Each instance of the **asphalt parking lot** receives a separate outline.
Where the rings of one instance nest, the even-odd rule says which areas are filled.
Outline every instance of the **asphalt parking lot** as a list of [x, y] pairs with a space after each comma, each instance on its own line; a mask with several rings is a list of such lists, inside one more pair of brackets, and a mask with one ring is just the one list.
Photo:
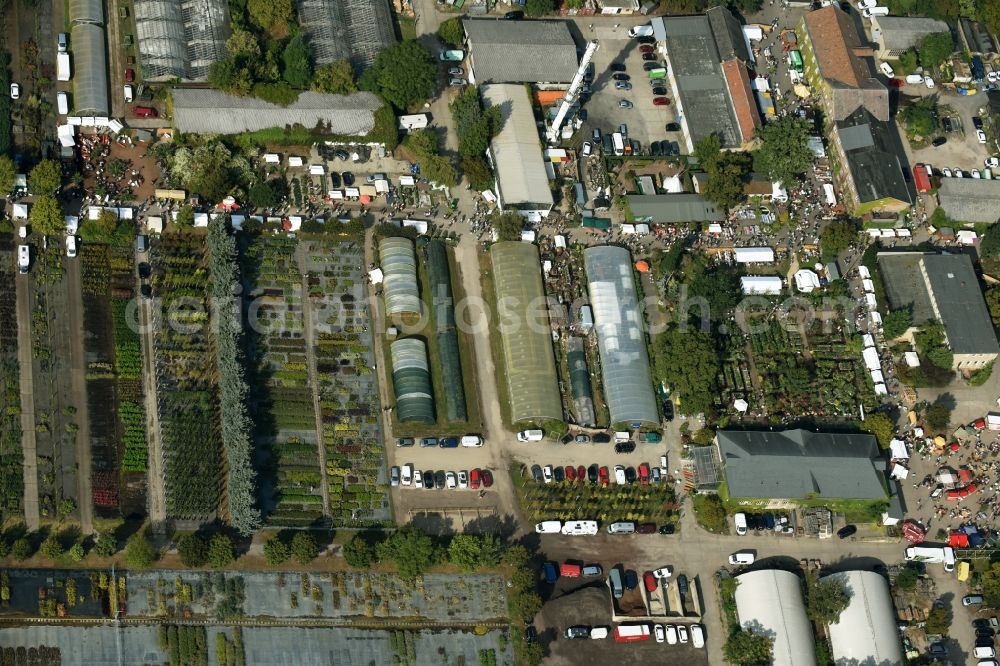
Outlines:
[[[595, 73], [590, 100], [583, 105], [589, 116], [581, 130], [584, 140], [590, 140], [594, 128], [599, 128], [604, 133], [615, 132], [623, 122], [627, 125], [629, 138], [640, 142], [642, 154], [648, 154], [650, 142], [668, 139], [678, 141], [680, 133], [666, 133], [665, 124], [675, 121], [673, 101], [674, 93], [666, 79], [661, 79], [667, 89], [667, 96], [671, 101], [670, 106], [655, 106], [647, 73], [643, 69], [639, 41], [627, 37], [626, 29], [623, 27], [613, 33], [608, 27], [600, 31], [600, 46], [593, 58]], [[610, 69], [611, 63], [624, 64], [632, 86], [632, 90], [619, 90], [615, 88], [614, 72]], [[632, 103], [632, 108], [620, 108], [619, 103], [622, 99]], [[664, 65], [664, 60], [661, 54], [656, 61]], [[590, 36], [584, 31], [585, 38]]]
[[947, 116], [953, 119], [958, 118], [954, 131], [950, 132], [939, 131], [939, 135], [946, 137], [947, 143], [938, 147], [931, 146], [918, 150], [907, 149], [911, 152], [911, 163], [929, 163], [937, 170], [947, 167], [953, 170], [957, 168], [967, 171], [974, 168], [983, 169], [985, 157], [998, 154], [995, 148], [992, 152], [988, 150], [988, 146], [979, 143], [972, 120], [973, 116], [982, 116], [981, 108], [986, 102], [986, 97], [982, 94], [970, 96], [961, 96], [943, 93], [937, 89], [928, 89], [922, 85], [906, 85], [901, 91], [902, 95], [917, 96], [939, 95], [938, 102], [940, 107], [949, 107], [953, 112], [942, 112], [940, 116]]

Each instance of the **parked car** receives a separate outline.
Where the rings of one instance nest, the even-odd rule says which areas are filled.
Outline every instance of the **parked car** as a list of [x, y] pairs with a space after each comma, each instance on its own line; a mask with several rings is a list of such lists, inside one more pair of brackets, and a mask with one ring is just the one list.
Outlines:
[[663, 154], [662, 151], [661, 143], [657, 141], [651, 141], [650, 144], [650, 155], [655, 156], [660, 156]]
[[490, 488], [493, 484], [493, 479], [492, 472], [487, 469], [481, 470], [482, 479], [482, 483], [484, 488]]
[[459, 67], [448, 67], [447, 74], [451, 76], [461, 77], [464, 76], [464, 70]]
[[665, 126], [665, 131], [671, 132], [675, 132], [680, 131], [680, 124], [675, 122], [671, 123], [667, 123]]
[[673, 571], [673, 567], [669, 565], [665, 565], [665, 566], [655, 569], [651, 572], [655, 578], [662, 579], [668, 578], [672, 576]]
[[20, 88], [19, 83], [13, 82], [10, 85], [10, 95], [11, 99], [15, 100], [19, 99], [20, 95]]
[[618, 90], [628, 91], [632, 90], [632, 84], [628, 81], [615, 81], [615, 88]]
[[991, 156], [984, 160], [984, 165], [989, 168], [995, 168], [1000, 167], [1000, 158]]
[[655, 37], [646, 35], [640, 36], [635, 40], [640, 44], [655, 44]]
[[857, 527], [854, 525], [847, 525], [839, 530], [838, 530], [837, 534], [840, 539], [845, 539], [853, 535], [857, 532]]
[[588, 141], [583, 143], [582, 150], [582, 155], [586, 157], [591, 155], [593, 151], [593, 146], [591, 142]]
[[638, 523], [636, 531], [640, 534], [652, 534], [656, 533], [656, 523], [645, 522], [647, 523]]
[[654, 633], [655, 639], [657, 643], [663, 643], [665, 640], [665, 631], [664, 626], [660, 624], [656, 624], [654, 627]]
[[692, 624], [690, 629], [692, 646], [697, 649], [703, 649], [705, 646], [705, 641], [704, 630], [701, 624]]
[[450, 78], [448, 82], [448, 86], [462, 86], [467, 85], [467, 81], [463, 78]]
[[630, 81], [630, 77], [626, 72], [625, 74], [623, 70], [612, 75], [612, 79], [616, 81]]
[[129, 83], [133, 83], [135, 79], [135, 73], [133, 68], [127, 68], [124, 73], [125, 82]]
[[629, 109], [633, 108], [633, 104], [629, 101], [624, 99], [620, 99], [618, 103], [618, 107], [624, 109]]
[[645, 62], [643, 65], [643, 70], [647, 72], [658, 69], [662, 69], [664, 67], [660, 63], [656, 62]]
[[987, 136], [983, 130], [976, 130], [976, 134], [979, 144], [987, 144]]
[[456, 475], [453, 471], [448, 471], [445, 476], [446, 482], [446, 487], [449, 489], [456, 489], [457, 485], [457, 480]]
[[978, 130], [983, 130], [983, 123], [981, 118], [977, 116], [973, 116], [972, 121], [974, 128]]
[[555, 482], [560, 483], [566, 479], [563, 466], [556, 466], [552, 468], [553, 477]]
[[523, 19], [525, 15], [523, 11], [509, 11], [504, 14], [504, 20], [519, 20]]
[[433, 489], [435, 486], [435, 476], [433, 470], [425, 470], [423, 474], [423, 481], [425, 489]]
[[355, 182], [355, 179], [353, 173], [346, 171], [341, 174], [344, 185], [348, 187], [353, 186]]
[[660, 96], [662, 97], [655, 97], [653, 100], [653, 104], [656, 106], [669, 106], [670, 102], [669, 98]]
[[598, 128], [594, 128], [592, 132], [592, 138], [595, 143], [600, 143], [602, 140], [602, 131]]
[[437, 438], [430, 437], [432, 438], [422, 438], [419, 443], [421, 448], [432, 447], [437, 447], [439, 443]]
[[601, 466], [599, 470], [599, 480], [601, 484], [607, 486], [610, 482], [609, 468], [605, 466]]
[[587, 577], [594, 576], [603, 576], [603, 570], [601, 566], [596, 564], [594, 565], [588, 565], [584, 566], [581, 570], [581, 576]]
[[400, 468], [397, 466], [392, 466], [390, 469], [390, 483], [391, 487], [398, 487], [400, 484]]
[[413, 475], [413, 484], [415, 488], [423, 488], [423, 476], [421, 470], [414, 470]]
[[644, 44], [639, 47], [639, 52], [642, 54], [646, 54], [655, 52], [655, 46]]
[[413, 438], [397, 438], [396, 443], [396, 447], [413, 447], [415, 442]]
[[657, 60], [658, 56], [654, 53], [643, 53], [640, 58], [644, 61], [653, 61]]
[[669, 624], [665, 626], [666, 642], [670, 645], [675, 645], [678, 643], [677, 630], [675, 626]]
[[606, 433], [597, 433], [592, 438], [593, 443], [609, 443], [611, 440], [611, 436]]
[[589, 443], [591, 440], [590, 436], [583, 434], [579, 434], [575, 436], [574, 441], [578, 443]]
[[544, 481], [544, 474], [541, 466], [537, 464], [533, 464], [531, 468], [532, 477], [535, 481], [540, 483]]
[[753, 552], [745, 551], [738, 551], [730, 555], [728, 559], [730, 565], [751, 565], [755, 560], [755, 556]]
[[404, 464], [400, 469], [400, 484], [403, 486], [410, 486], [412, 482], [413, 478], [413, 466], [410, 464]]
[[678, 635], [678, 639], [681, 644], [685, 644], [689, 642], [689, 637], [687, 628], [683, 625], [677, 625]]
[[565, 637], [568, 639], [590, 639], [590, 626], [575, 625], [570, 627], [565, 630]]
[[609, 66], [609, 70], [613, 72], [620, 73], [626, 71], [626, 65], [622, 63], [611, 63]]
[[662, 96], [666, 95], [668, 91], [665, 87], [660, 86], [652, 87], [651, 93], [655, 96]]
[[565, 467], [565, 476], [566, 480], [571, 481], [576, 481], [576, 468], [570, 464]]
[[624, 578], [624, 585], [627, 590], [631, 590], [635, 589], [638, 585], [638, 578], [637, 573], [633, 570], [626, 570]]
[[155, 118], [159, 115], [155, 108], [142, 106], [134, 106], [132, 112], [136, 117], [145, 118]]
[[341, 179], [339, 173], [335, 172], [332, 172], [329, 174], [331, 187], [338, 190], [341, 186]]
[[587, 476], [586, 469], [583, 465], [579, 465], [576, 469], [576, 479], [581, 482], [585, 481]]
[[591, 464], [587, 470], [587, 478], [590, 483], [598, 483], [598, 464]]
[[935, 88], [935, 83], [932, 77], [928, 76], [924, 76], [924, 82], [925, 86], [929, 89], [931, 89]]
[[458, 438], [454, 437], [447, 437], [439, 440], [438, 448], [458, 448], [459, 442]]
[[672, 524], [661, 525], [658, 531], [659, 534], [664, 535], [671, 535], [675, 533], [675, 526]]
[[641, 485], [648, 485], [650, 477], [650, 468], [648, 463], [644, 462], [638, 466], [638, 477]]
[[684, 574], [680, 574], [676, 580], [678, 591], [681, 595], [686, 595], [688, 592], [688, 580]]
[[552, 465], [547, 465], [542, 468], [544, 483], [548, 484], [554, 481], [553, 469]]
[[458, 486], [460, 489], [464, 489], [468, 488], [468, 475], [466, 471], [462, 470], [457, 473]]
[[620, 465], [616, 465], [614, 469], [615, 475], [615, 480], [617, 485], [626, 485], [626, 475], [625, 468]]
[[625, 469], [626, 483], [631, 484], [635, 482], [637, 478], [635, 467], [630, 466]]
[[882, 62], [878, 64], [880, 70], [887, 78], [892, 78], [896, 75], [891, 65], [886, 62]]
[[967, 607], [972, 606], [981, 605], [984, 601], [984, 596], [976, 594], [978, 595], [967, 595], [962, 598], [962, 605]]
[[614, 449], [616, 454], [625, 454], [633, 452], [635, 450], [636, 446], [635, 442], [629, 441], [625, 442], [620, 442], [615, 445]]

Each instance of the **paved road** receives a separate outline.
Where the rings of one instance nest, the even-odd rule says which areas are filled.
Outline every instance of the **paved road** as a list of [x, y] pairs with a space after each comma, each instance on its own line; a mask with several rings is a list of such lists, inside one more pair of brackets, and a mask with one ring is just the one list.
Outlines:
[[155, 313], [152, 300], [140, 299], [139, 313], [141, 329], [140, 334], [142, 349], [143, 385], [144, 403], [146, 415], [146, 433], [148, 448], [148, 495], [147, 500], [149, 517], [154, 530], [161, 531], [165, 529], [166, 513], [166, 506], [164, 482], [164, 458], [158, 414], [158, 408], [155, 365], [154, 322]]
[[37, 463], [37, 452], [35, 434], [35, 424], [31, 322], [31, 311], [30, 290], [33, 284], [28, 276], [19, 276], [15, 279], [18, 334], [18, 359], [19, 365], [24, 487], [24, 515], [28, 531], [36, 531], [40, 526]]
[[70, 387], [77, 425], [76, 447], [78, 496], [77, 500], [82, 534], [87, 535], [93, 534], [93, 502], [91, 470], [92, 450], [90, 434], [86, 379], [87, 366], [83, 333], [85, 329], [81, 285], [80, 259], [65, 259], [64, 264], [65, 270], [68, 322], [71, 333], [69, 340]]

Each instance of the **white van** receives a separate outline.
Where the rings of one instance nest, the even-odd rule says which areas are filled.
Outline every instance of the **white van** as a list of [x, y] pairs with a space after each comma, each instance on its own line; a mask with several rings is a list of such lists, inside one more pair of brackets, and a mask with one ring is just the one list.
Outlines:
[[609, 632], [607, 627], [592, 627], [590, 633], [590, 639], [594, 640], [603, 639], [607, 639]]
[[123, 88], [124, 101], [127, 103], [131, 103], [134, 98], [133, 87], [127, 83]]
[[747, 522], [746, 518], [746, 514], [741, 512], [734, 515], [734, 520], [736, 532], [737, 535], [742, 536], [746, 535], [748, 530]]
[[623, 521], [621, 522], [617, 522], [610, 524], [607, 528], [607, 532], [610, 534], [631, 534], [635, 533], [635, 522]]
[[28, 245], [18, 245], [18, 263], [19, 273], [23, 274], [27, 273], [30, 266], [30, 250]]
[[77, 253], [77, 243], [75, 235], [68, 235], [66, 238], [66, 256], [70, 258], [76, 257]]
[[596, 521], [579, 520], [577, 521], [568, 521], [561, 527], [561, 534], [566, 535], [596, 535], [598, 531], [598, 525]]
[[869, 19], [873, 17], [884, 16], [888, 16], [890, 12], [888, 7], [881, 6], [877, 6], [868, 9], [864, 9], [862, 13], [864, 17]]
[[749, 565], [754, 563], [755, 559], [754, 553], [746, 551], [739, 551], [729, 555], [729, 561], [730, 565]]
[[975, 658], [980, 659], [989, 659], [995, 657], [995, 651], [993, 647], [985, 646], [978, 646], [974, 648], [974, 654]]
[[703, 627], [699, 624], [693, 624], [690, 628], [691, 638], [692, 644], [694, 648], [701, 649], [705, 647], [705, 639]]
[[57, 110], [60, 115], [66, 115], [69, 113], [68, 98], [68, 94], [61, 91], [57, 93]]
[[631, 434], [627, 431], [616, 431], [614, 434], [614, 439], [616, 443], [620, 443], [627, 442], [631, 439]]
[[646, 36], [650, 36], [654, 35], [652, 26], [647, 24], [636, 26], [629, 29], [628, 36], [633, 38], [637, 37]]
[[617, 485], [625, 485], [627, 482], [627, 480], [624, 467], [620, 465], [616, 465], [614, 471], [615, 481]]
[[538, 429], [531, 429], [518, 432], [517, 435], [518, 442], [533, 442], [542, 441], [544, 434], [542, 430]]
[[484, 444], [482, 438], [477, 435], [466, 435], [461, 438], [461, 445], [464, 447], [482, 447]]
[[919, 74], [910, 74], [905, 76], [905, 82], [908, 84], [919, 84], [923, 82], [923, 76]]
[[562, 522], [557, 520], [552, 520], [548, 521], [544, 521], [535, 525], [535, 532], [540, 534], [555, 533], [559, 533], [562, 527]]

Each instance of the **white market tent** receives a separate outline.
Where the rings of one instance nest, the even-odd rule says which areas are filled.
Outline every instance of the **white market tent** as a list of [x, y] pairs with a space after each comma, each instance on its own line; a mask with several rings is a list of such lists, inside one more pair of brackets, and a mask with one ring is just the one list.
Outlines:
[[280, 163], [280, 155], [273, 153], [267, 153], [263, 155], [265, 163], [269, 163], [276, 164]]
[[881, 370], [881, 366], [878, 353], [874, 348], [868, 348], [863, 351], [863, 357], [866, 367], [870, 371], [877, 370]]
[[917, 353], [913, 351], [909, 351], [904, 353], [904, 361], [908, 367], [920, 367], [920, 362], [919, 357]]
[[535, 242], [536, 238], [536, 232], [532, 230], [523, 230], [521, 233], [521, 241], [524, 242], [531, 243]]
[[633, 224], [623, 223], [620, 228], [622, 234], [628, 234], [630, 235], [635, 234], [635, 227]]
[[865, 293], [874, 293], [874, 282], [870, 279], [863, 279], [862, 281], [863, 289]]
[[858, 265], [858, 272], [859, 276], [863, 279], [869, 279], [871, 276], [868, 268], [863, 265]]
[[869, 308], [873, 309], [877, 307], [877, 302], [874, 293], [866, 293], [865, 296], [866, 302]]
[[744, 294], [769, 295], [779, 295], [782, 290], [782, 282], [780, 277], [774, 276], [745, 276], [740, 278], [741, 282], [741, 286]]
[[871, 370], [870, 373], [874, 384], [884, 383], [884, 377], [882, 372], [879, 368], [879, 370]]
[[874, 385], [874, 390], [876, 394], [881, 396], [888, 395], [888, 391], [884, 383], [880, 383]]
[[29, 213], [30, 203], [13, 203], [13, 220], [28, 219]]
[[870, 314], [871, 319], [873, 324], [877, 326], [881, 326], [882, 322], [882, 318], [880, 313], [876, 311], [872, 311]]
[[309, 166], [309, 171], [310, 175], [323, 175], [326, 173], [326, 169], [324, 165], [317, 164], [313, 164]]
[[288, 166], [293, 167], [299, 167], [303, 166], [303, 159], [298, 156], [288, 156]]
[[807, 269], [801, 269], [794, 274], [794, 279], [798, 290], [804, 293], [808, 293], [820, 287], [820, 282], [819, 277], [814, 271]]
[[733, 405], [736, 410], [741, 413], [745, 413], [748, 409], [748, 404], [746, 400], [742, 399], [735, 400]]
[[735, 259], [736, 263], [773, 263], [775, 258], [773, 249], [769, 247], [734, 247]]
[[901, 440], [893, 438], [890, 443], [891, 459], [909, 459], [909, 455], [905, 443]]
[[382, 283], [384, 275], [381, 269], [375, 268], [368, 272], [371, 283], [375, 285]]
[[873, 336], [870, 334], [863, 334], [863, 347], [866, 348], [874, 347], [875, 345]]
[[721, 224], [715, 223], [710, 223], [706, 233], [713, 234], [722, 234], [722, 228]]

